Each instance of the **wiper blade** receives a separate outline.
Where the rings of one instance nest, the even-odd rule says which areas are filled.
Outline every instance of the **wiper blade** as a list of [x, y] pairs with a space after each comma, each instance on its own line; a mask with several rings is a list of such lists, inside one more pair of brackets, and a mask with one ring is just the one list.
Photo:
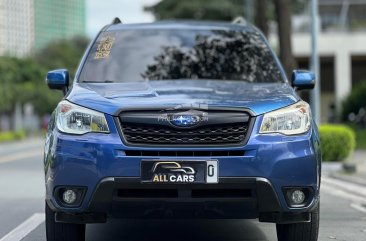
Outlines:
[[106, 80], [102, 81], [83, 81], [80, 83], [115, 83], [115, 81], [109, 80]]

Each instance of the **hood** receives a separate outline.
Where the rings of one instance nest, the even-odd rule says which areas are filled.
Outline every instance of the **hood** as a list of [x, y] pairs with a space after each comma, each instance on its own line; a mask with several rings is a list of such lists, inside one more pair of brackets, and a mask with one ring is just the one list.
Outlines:
[[202, 109], [213, 108], [250, 109], [253, 115], [258, 115], [293, 104], [299, 100], [299, 98], [293, 89], [286, 83], [250, 83], [239, 81], [191, 80], [178, 80], [174, 81], [166, 80], [161, 81], [151, 81], [124, 83], [75, 83], [71, 91], [66, 98], [68, 100], [76, 104], [108, 114], [113, 115], [117, 115], [121, 110], [152, 109], [194, 109], [198, 108]]

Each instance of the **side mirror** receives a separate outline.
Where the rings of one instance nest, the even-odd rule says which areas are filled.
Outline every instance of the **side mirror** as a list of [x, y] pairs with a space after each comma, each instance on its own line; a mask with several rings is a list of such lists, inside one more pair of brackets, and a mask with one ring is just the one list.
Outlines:
[[69, 74], [68, 70], [64, 69], [57, 69], [59, 70], [54, 70], [47, 73], [46, 82], [49, 88], [52, 89], [56, 89], [63, 90], [65, 94], [66, 93], [68, 89], [69, 83]]
[[292, 76], [292, 78], [291, 83], [293, 87], [297, 88], [297, 90], [312, 89], [315, 87], [315, 74], [312, 72], [304, 70], [294, 70]]

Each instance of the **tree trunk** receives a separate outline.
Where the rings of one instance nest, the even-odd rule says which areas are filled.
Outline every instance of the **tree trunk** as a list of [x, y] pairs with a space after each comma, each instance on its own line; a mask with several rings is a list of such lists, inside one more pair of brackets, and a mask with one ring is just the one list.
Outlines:
[[293, 70], [295, 68], [296, 64], [295, 60], [292, 53], [292, 46], [291, 35], [292, 31], [291, 18], [291, 0], [274, 0], [278, 27], [279, 46], [280, 50], [280, 58], [288, 77], [290, 78]]
[[256, 3], [256, 10], [255, 23], [257, 27], [261, 30], [266, 37], [268, 37], [269, 31], [268, 23], [267, 8], [268, 0], [257, 0]]

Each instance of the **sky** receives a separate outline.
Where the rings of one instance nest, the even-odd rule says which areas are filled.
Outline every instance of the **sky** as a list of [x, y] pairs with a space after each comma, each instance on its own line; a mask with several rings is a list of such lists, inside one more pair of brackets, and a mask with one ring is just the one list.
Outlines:
[[129, 23], [150, 22], [154, 21], [153, 15], [147, 12], [144, 12], [143, 7], [152, 5], [155, 3], [159, 2], [159, 0], [86, 0], [86, 4], [87, 10], [86, 14], [87, 24], [87, 33], [89, 37], [94, 37], [103, 26], [110, 23], [115, 17], [119, 17], [123, 23]]

